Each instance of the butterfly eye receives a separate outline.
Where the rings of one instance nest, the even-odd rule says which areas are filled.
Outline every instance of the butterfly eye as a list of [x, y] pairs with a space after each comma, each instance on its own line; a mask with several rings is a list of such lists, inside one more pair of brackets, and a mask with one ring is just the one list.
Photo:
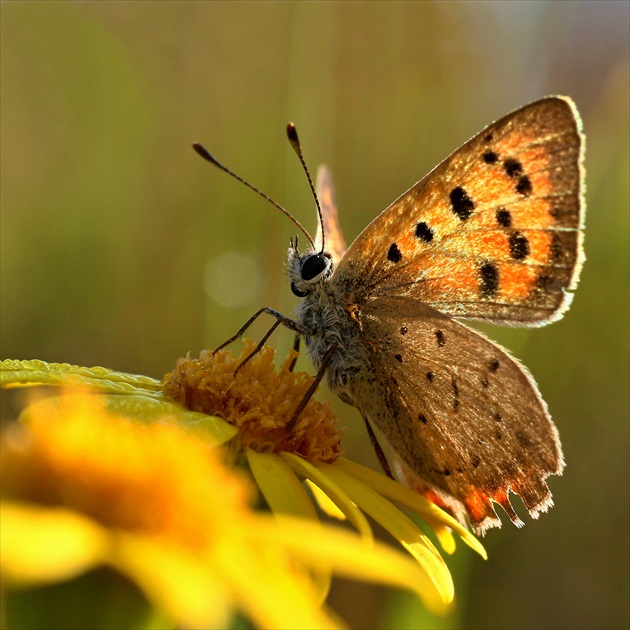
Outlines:
[[316, 277], [324, 271], [325, 271], [328, 265], [328, 261], [324, 254], [320, 253], [307, 257], [302, 264], [300, 272], [303, 280], [311, 280]]

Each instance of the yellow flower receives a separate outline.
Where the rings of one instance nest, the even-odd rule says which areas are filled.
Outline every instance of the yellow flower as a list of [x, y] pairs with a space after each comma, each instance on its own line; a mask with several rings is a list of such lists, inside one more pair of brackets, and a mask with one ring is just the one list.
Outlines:
[[[385, 476], [341, 457], [340, 430], [327, 404], [310, 399], [294, 422], [295, 411], [312, 383], [312, 376], [292, 372], [293, 353], [276, 372], [273, 365], [273, 351], [266, 347], [241, 366], [255, 346], [247, 341], [239, 358], [226, 351], [193, 359], [182, 359], [164, 381], [107, 370], [33, 361], [2, 361], [0, 381], [5, 386], [70, 383], [101, 393], [97, 396], [77, 394], [51, 398], [31, 405], [22, 413], [23, 426], [15, 425], [5, 434], [3, 444], [2, 569], [9, 585], [64, 580], [100, 564], [110, 565], [138, 584], [155, 606], [171, 618], [192, 627], [224, 624], [233, 610], [240, 610], [261, 627], [333, 627], [339, 622], [321, 605], [331, 572], [414, 590], [431, 610], [440, 611], [453, 599], [453, 583], [447, 567], [433, 543], [394, 502], [420, 515], [433, 528], [447, 553], [454, 552], [453, 531], [485, 558], [483, 547], [464, 527], [429, 501]], [[243, 457], [274, 516], [253, 511], [249, 505], [255, 491], [233, 469], [234, 457]], [[397, 539], [413, 558], [374, 541], [367, 513]], [[348, 519], [359, 535], [319, 522], [316, 505], [333, 517]]]
[[[273, 349], [264, 347], [250, 358], [256, 346], [246, 339], [241, 355], [235, 358], [229, 351], [203, 352], [198, 359], [179, 359], [174, 371], [164, 377], [164, 393], [192, 410], [222, 417], [237, 429], [236, 446], [245, 453], [252, 474], [271, 509], [277, 514], [294, 514], [313, 519], [316, 515], [311, 497], [329, 514], [348, 519], [366, 540], [371, 540], [372, 532], [364, 513], [369, 515], [393, 535], [421, 565], [425, 571], [423, 599], [431, 609], [438, 610], [453, 599], [453, 584], [449, 571], [436, 548], [411, 519], [391, 502], [396, 502], [415, 512], [431, 525], [445, 550], [451, 554], [456, 546], [450, 530], [456, 531], [464, 541], [485, 558], [485, 551], [479, 542], [458, 522], [425, 498], [381, 474], [340, 457], [340, 431], [327, 403], [322, 404], [311, 397], [292, 427], [294, 413], [312, 383], [312, 376], [290, 371], [298, 354], [291, 351], [278, 372], [273, 369]], [[313, 493], [308, 494], [301, 480], [306, 480]]]
[[224, 626], [233, 609], [240, 609], [261, 627], [337, 627], [337, 621], [322, 607], [308, 575], [291, 560], [298, 559], [303, 566], [317, 569], [324, 557], [334, 571], [362, 579], [370, 579], [415, 589], [420, 572], [412, 562], [382, 545], [368, 548], [355, 536], [331, 527], [323, 528], [302, 520], [286, 518], [280, 520], [252, 511], [247, 502], [253, 490], [242, 477], [227, 469], [216, 456], [222, 451], [208, 446], [208, 441], [168, 420], [144, 425], [107, 412], [100, 396], [72, 393], [28, 405], [22, 416], [23, 424], [10, 426], [2, 438], [1, 566], [6, 585], [21, 586], [69, 579], [101, 564], [113, 567], [138, 584], [150, 600], [171, 618], [192, 627]]

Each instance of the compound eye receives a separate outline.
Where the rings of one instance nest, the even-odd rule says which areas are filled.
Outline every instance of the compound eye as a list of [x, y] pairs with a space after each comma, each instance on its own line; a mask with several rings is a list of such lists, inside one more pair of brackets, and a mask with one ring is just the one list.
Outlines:
[[307, 281], [316, 277], [326, 269], [327, 265], [327, 261], [323, 254], [315, 254], [306, 258], [302, 264], [300, 272], [301, 272], [302, 279]]

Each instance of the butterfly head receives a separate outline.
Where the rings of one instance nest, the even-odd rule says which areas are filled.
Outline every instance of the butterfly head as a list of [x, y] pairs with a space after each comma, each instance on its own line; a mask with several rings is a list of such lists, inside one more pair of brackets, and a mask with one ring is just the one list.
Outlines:
[[322, 250], [318, 251], [310, 250], [304, 253], [299, 252], [297, 238], [291, 240], [288, 252], [288, 260], [287, 264], [291, 285], [292, 292], [298, 297], [304, 298], [311, 293], [317, 285], [321, 284], [331, 275], [333, 267], [332, 257], [329, 253]]

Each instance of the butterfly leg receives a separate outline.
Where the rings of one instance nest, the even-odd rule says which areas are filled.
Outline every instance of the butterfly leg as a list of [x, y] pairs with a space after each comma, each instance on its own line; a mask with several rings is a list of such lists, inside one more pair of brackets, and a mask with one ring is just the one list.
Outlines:
[[283, 321], [279, 319], [274, 323], [269, 330], [263, 337], [256, 347], [237, 367], [234, 372], [235, 376], [243, 366], [261, 350], [264, 344], [271, 335], [275, 330]]
[[285, 432], [288, 433], [293, 429], [298, 419], [300, 414], [303, 410], [308, 402], [314, 394], [326, 371], [339, 345], [335, 342], [328, 349], [323, 357], [319, 370], [294, 413], [292, 418], [285, 427]]
[[368, 420], [363, 416], [371, 443], [373, 447], [379, 462], [383, 470], [386, 474], [390, 478], [394, 479], [392, 472], [386, 457], [378, 441]]
[[[294, 331], [299, 335], [304, 335], [308, 333], [308, 331], [295, 321], [268, 307], [264, 307], [260, 309], [251, 317], [247, 321], [235, 334], [220, 345], [211, 353], [213, 355], [242, 336], [242, 335], [263, 312], [271, 315], [277, 319], [279, 323]], [[267, 337], [275, 330], [274, 326], [267, 336]]]
[[[297, 333], [294, 340], [293, 349], [294, 351], [299, 354], [300, 350], [300, 344], [301, 336]], [[298, 356], [296, 356], [291, 362], [289, 366], [289, 372], [293, 372], [294, 369], [298, 358]]]

